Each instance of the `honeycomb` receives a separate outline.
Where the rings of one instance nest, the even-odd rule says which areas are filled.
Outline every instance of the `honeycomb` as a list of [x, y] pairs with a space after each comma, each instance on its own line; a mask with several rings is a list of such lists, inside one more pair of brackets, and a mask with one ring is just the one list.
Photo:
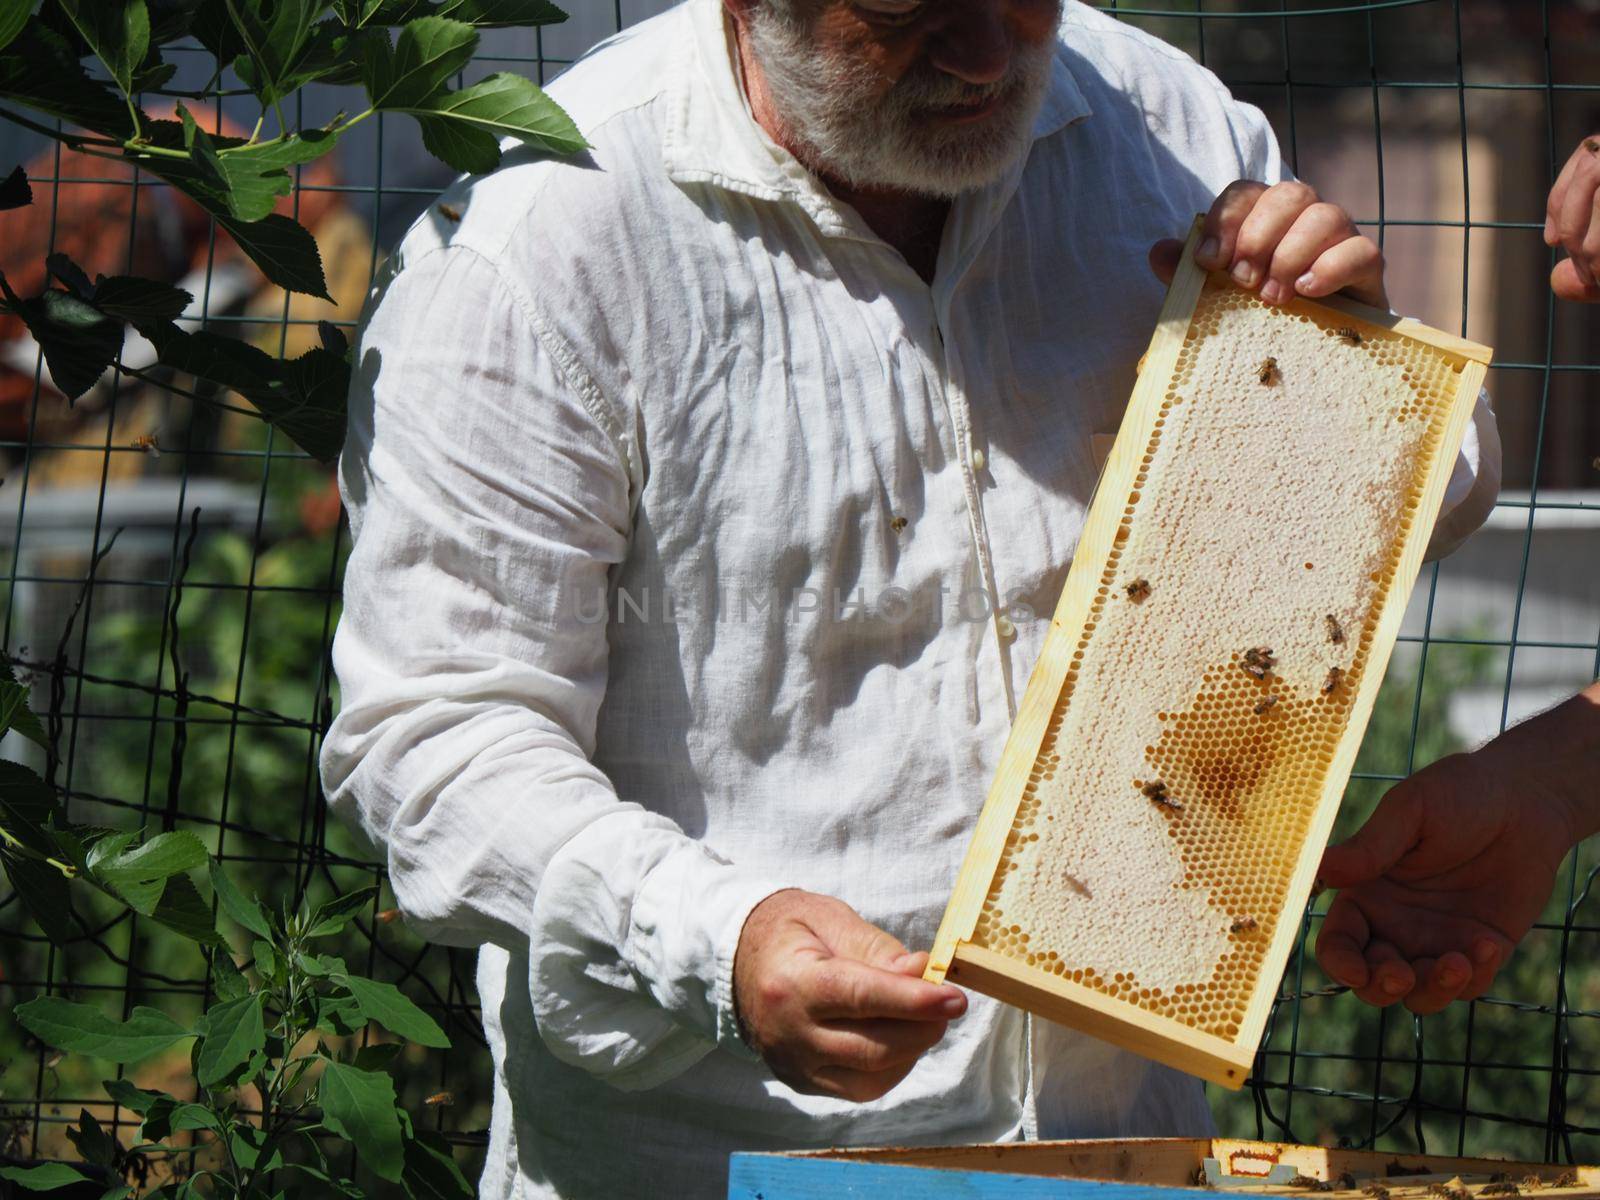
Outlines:
[[1276, 927], [1296, 868], [1372, 652], [1374, 634], [1457, 394], [1459, 365], [1430, 345], [1331, 313], [1278, 310], [1216, 280], [1203, 291], [1100, 576], [1100, 582], [971, 942], [1224, 1039], [1238, 1036]]

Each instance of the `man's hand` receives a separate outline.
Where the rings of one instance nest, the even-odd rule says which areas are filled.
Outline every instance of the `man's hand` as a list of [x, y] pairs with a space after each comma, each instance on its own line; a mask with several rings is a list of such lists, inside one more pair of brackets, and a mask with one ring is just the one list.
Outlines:
[[1547, 777], [1520, 752], [1516, 737], [1495, 741], [1473, 754], [1448, 757], [1394, 787], [1354, 838], [1325, 852], [1320, 877], [1325, 885], [1341, 889], [1327, 913], [1315, 949], [1325, 973], [1380, 1008], [1400, 1000], [1416, 1014], [1433, 1014], [1457, 999], [1472, 1000], [1483, 994], [1548, 901], [1559, 865], [1578, 837], [1577, 819], [1556, 776]]
[[1544, 237], [1547, 245], [1564, 247], [1570, 257], [1557, 264], [1551, 275], [1551, 287], [1559, 298], [1573, 301], [1600, 302], [1600, 133], [1583, 141], [1568, 160], [1548, 198]]
[[868, 923], [840, 900], [790, 889], [771, 896], [753, 910], [742, 931], [735, 959], [734, 984], [737, 1009], [749, 1041], [781, 1081], [798, 1091], [862, 1102], [882, 1097], [908, 1075], [922, 1054], [942, 1038], [948, 1021], [966, 1012], [966, 997], [959, 989], [923, 982], [927, 953], [910, 953], [894, 937]]
[[[1227, 269], [1241, 286], [1258, 293], [1264, 302], [1280, 306], [1297, 296], [1315, 299], [1339, 293], [1374, 307], [1387, 308], [1383, 255], [1374, 241], [1360, 234], [1351, 217], [1339, 206], [1321, 201], [1313, 188], [1298, 181], [1271, 186], [1243, 179], [1230, 185], [1217, 199], [1207, 217], [1194, 259], [1205, 270]], [[1182, 251], [1182, 242], [1164, 239], [1149, 252], [1152, 269], [1166, 283], [1172, 278]]]

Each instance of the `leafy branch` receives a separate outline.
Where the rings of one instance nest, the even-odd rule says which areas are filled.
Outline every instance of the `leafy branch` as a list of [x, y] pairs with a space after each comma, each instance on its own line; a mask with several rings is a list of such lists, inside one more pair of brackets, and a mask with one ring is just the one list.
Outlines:
[[[196, 1022], [183, 1022], [156, 1008], [137, 1006], [124, 1020], [60, 995], [36, 997], [13, 1010], [18, 1022], [46, 1046], [113, 1064], [134, 1064], [188, 1043], [196, 1094], [188, 1100], [118, 1078], [102, 1081], [109, 1099], [141, 1118], [137, 1138], [126, 1146], [85, 1108], [68, 1134], [83, 1162], [0, 1166], [0, 1179], [35, 1192], [88, 1182], [105, 1187], [100, 1200], [199, 1200], [262, 1200], [283, 1195], [284, 1176], [314, 1180], [313, 1193], [363, 1197], [362, 1187], [332, 1174], [316, 1135], [334, 1134], [353, 1144], [376, 1176], [414, 1200], [473, 1196], [442, 1138], [416, 1128], [398, 1102], [388, 1068], [403, 1045], [397, 1041], [340, 1049], [328, 1039], [354, 1040], [372, 1023], [420, 1046], [447, 1050], [451, 1042], [436, 1022], [392, 985], [352, 974], [342, 958], [320, 952], [314, 944], [338, 937], [375, 896], [368, 887], [318, 904], [277, 911], [244, 894], [193, 833], [172, 831], [141, 839], [138, 833], [69, 825], [46, 781], [19, 764], [0, 762], [0, 865], [46, 935], [61, 945], [71, 939], [72, 888], [90, 888], [184, 936], [206, 956], [212, 1003]], [[15, 731], [42, 744], [46, 733], [26, 703], [26, 686], [9, 677], [0, 681], [0, 733]], [[250, 959], [241, 967], [192, 876], [204, 870], [221, 913], [250, 941]], [[164, 1164], [170, 1182], [140, 1193], [152, 1164]], [[241, 1103], [245, 1088], [255, 1092], [256, 1105]]]
[[[566, 15], [547, 0], [41, 0], [0, 0], [0, 118], [51, 137], [76, 153], [122, 162], [158, 177], [202, 207], [274, 285], [330, 300], [320, 252], [310, 232], [278, 208], [295, 193], [295, 171], [329, 154], [347, 131], [378, 112], [407, 113], [417, 121], [425, 148], [456, 170], [480, 174], [498, 166], [506, 137], [555, 155], [577, 154], [587, 145], [569, 117], [534, 83], [518, 74], [496, 73], [464, 87], [451, 87], [473, 58], [481, 29], [556, 23]], [[62, 285], [24, 299], [0, 278], [0, 310], [20, 316], [44, 352], [53, 383], [71, 402], [90, 390], [115, 363], [129, 327], [155, 347], [161, 365], [241, 394], [260, 415], [320, 460], [332, 461], [342, 444], [350, 365], [347, 347], [325, 336], [323, 345], [292, 361], [275, 361], [230, 338], [178, 329], [194, 298], [169, 284], [123, 276], [94, 283], [69, 264], [51, 272]], [[204, 88], [183, 96], [216, 104], [241, 90], [221, 86], [229, 71], [260, 104], [260, 115], [248, 139], [208, 132], [181, 102], [175, 119], [152, 118], [139, 106], [141, 94], [161, 93], [177, 70], [165, 52], [182, 41], [196, 41], [213, 54], [217, 66]], [[362, 86], [368, 107], [318, 128], [291, 129], [283, 102], [312, 83]], [[0, 211], [31, 202], [24, 175], [18, 188], [0, 191]], [[260, 137], [269, 111], [276, 117], [275, 136]], [[101, 285], [125, 297], [120, 307], [108, 304]]]

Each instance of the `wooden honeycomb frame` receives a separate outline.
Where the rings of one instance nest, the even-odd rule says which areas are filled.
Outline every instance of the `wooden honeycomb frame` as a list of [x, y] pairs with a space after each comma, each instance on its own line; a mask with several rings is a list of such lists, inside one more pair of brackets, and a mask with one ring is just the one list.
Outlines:
[[1172, 1016], [1029, 962], [1030, 954], [981, 945], [980, 921], [1001, 880], [1048, 738], [1069, 706], [1077, 661], [1095, 649], [1090, 637], [1113, 579], [1125, 524], [1152, 457], [1203, 295], [1213, 307], [1220, 293], [1237, 290], [1224, 273], [1204, 273], [1192, 260], [1201, 229], [1197, 220], [1180, 263], [1110, 457], [1101, 476], [1050, 631], [1025, 693], [932, 951], [927, 979], [958, 983], [1226, 1087], [1242, 1087], [1269, 1017], [1278, 981], [1300, 933], [1300, 919], [1381, 682], [1456, 458], [1493, 354], [1488, 348], [1393, 315], [1339, 298], [1313, 302], [1297, 298], [1281, 310], [1282, 321], [1308, 320], [1327, 332], [1353, 330], [1369, 339], [1404, 340], [1407, 354], [1423, 353], [1442, 362], [1443, 402], [1435, 404], [1437, 437], [1421, 456], [1419, 497], [1397, 540], [1392, 579], [1380, 584], [1352, 679], [1344, 728], [1322, 769], [1315, 804], [1285, 885], [1271, 899], [1277, 911], [1262, 912], [1262, 946], [1253, 950], [1253, 983], [1240, 1011], [1222, 1033]]

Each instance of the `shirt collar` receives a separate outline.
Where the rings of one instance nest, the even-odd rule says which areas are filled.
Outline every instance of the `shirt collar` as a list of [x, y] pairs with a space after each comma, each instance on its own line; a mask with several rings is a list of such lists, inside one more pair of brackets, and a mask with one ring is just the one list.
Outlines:
[[[754, 119], [744, 91], [732, 26], [720, 0], [689, 0], [684, 6], [689, 27], [667, 90], [668, 113], [663, 152], [669, 176], [680, 183], [707, 183], [768, 200], [789, 199], [803, 206], [826, 235], [873, 237], [850, 207], [838, 204], [824, 186], [791, 154], [776, 144]], [[1092, 116], [1092, 109], [1059, 54], [1053, 60], [1052, 77], [1032, 134], [1037, 141]]]

